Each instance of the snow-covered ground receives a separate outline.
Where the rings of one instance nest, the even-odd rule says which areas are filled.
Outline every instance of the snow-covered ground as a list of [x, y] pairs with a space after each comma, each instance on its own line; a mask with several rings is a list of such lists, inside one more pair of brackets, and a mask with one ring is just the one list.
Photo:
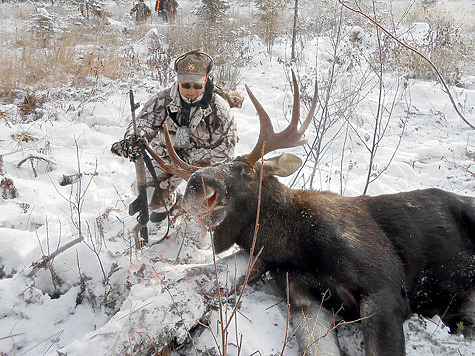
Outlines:
[[[9, 355], [52, 355], [61, 350], [69, 355], [141, 354], [143, 345], [158, 345], [165, 340], [167, 344], [174, 338], [180, 344], [187, 336], [186, 324], [190, 327], [212, 307], [210, 326], [216, 332], [218, 323], [217, 299], [199, 291], [214, 285], [212, 280], [189, 275], [188, 268], [212, 264], [209, 236], [193, 219], [179, 215], [168, 238], [158, 244], [139, 250], [135, 249], [131, 230], [137, 221], [127, 213], [129, 203], [135, 199], [133, 186], [135, 171], [132, 163], [109, 153], [111, 144], [121, 139], [129, 120], [128, 91], [132, 82], [136, 101], [144, 103], [160, 87], [145, 75], [140, 81], [122, 82], [99, 78], [93, 88], [51, 87], [35, 94], [49, 98], [25, 119], [20, 114], [21, 95], [12, 103], [0, 103], [0, 180], [11, 180], [18, 195], [13, 199], [2, 187], [0, 203], [0, 352]], [[382, 174], [369, 184], [368, 194], [373, 195], [433, 187], [467, 195], [475, 196], [475, 131], [460, 119], [438, 82], [398, 78], [397, 74], [385, 73], [384, 104], [392, 109], [392, 116], [380, 141], [372, 171]], [[314, 189], [329, 190], [351, 196], [362, 194], [366, 179], [374, 120], [378, 99], [377, 83], [373, 77], [362, 75], [358, 76], [356, 70], [341, 74], [335, 85], [342, 91], [361, 91], [347, 100], [357, 109], [338, 112], [339, 102], [332, 102], [332, 124], [322, 142], [323, 151], [313, 184]], [[252, 43], [252, 59], [240, 72], [241, 79], [236, 91], [246, 97], [242, 109], [233, 109], [240, 136], [236, 154], [244, 154], [252, 148], [257, 138], [259, 126], [254, 108], [245, 94], [244, 84], [248, 85], [281, 130], [287, 124], [292, 96], [289, 84], [289, 40], [281, 39], [274, 44], [272, 58], [266, 52], [264, 45], [255, 38]], [[257, 282], [246, 289], [237, 316], [238, 324], [230, 323], [228, 353], [234, 355], [242, 338], [241, 355], [273, 355], [282, 353], [286, 330], [286, 302], [272, 282]], [[404, 324], [407, 355], [448, 354], [475, 355], [475, 342], [450, 333], [437, 316], [429, 321], [415, 315]], [[311, 87], [316, 61], [320, 80], [325, 81], [335, 61], [330, 39], [323, 35], [309, 41], [300, 51], [296, 70]], [[466, 88], [451, 87], [451, 91], [466, 119], [475, 124], [475, 76], [465, 76]], [[357, 325], [340, 329], [340, 345], [350, 355], [362, 355], [361, 336]], [[193, 339], [197, 350], [216, 350], [221, 341], [201, 326]], [[35, 264], [80, 236], [85, 238], [47, 263], [48, 268], [34, 270]], [[308, 183], [314, 163], [308, 162], [295, 181], [296, 188]], [[0, 19], [0, 30], [6, 36], [20, 23], [7, 17]], [[348, 58], [360, 51], [347, 40], [341, 53], [344, 67]], [[109, 26], [124, 27], [134, 26], [132, 21], [118, 15]], [[160, 238], [166, 229], [149, 224], [152, 242]], [[284, 348], [284, 355], [297, 355], [297, 346], [294, 339]], [[375, 45], [368, 33], [362, 30], [361, 47]], [[135, 43], [138, 52], [147, 53], [146, 40]], [[288, 150], [305, 159], [307, 147]], [[191, 345], [175, 351], [179, 354], [195, 354]], [[315, 126], [307, 132], [310, 144], [315, 139]], [[196, 2], [183, 0], [183, 8], [192, 7]], [[282, 181], [291, 185], [295, 176]], [[66, 179], [73, 180], [72, 184], [60, 184]], [[149, 30], [164, 24], [152, 23]], [[470, 12], [473, 5], [465, 0]], [[246, 262], [238, 261], [240, 269]]]

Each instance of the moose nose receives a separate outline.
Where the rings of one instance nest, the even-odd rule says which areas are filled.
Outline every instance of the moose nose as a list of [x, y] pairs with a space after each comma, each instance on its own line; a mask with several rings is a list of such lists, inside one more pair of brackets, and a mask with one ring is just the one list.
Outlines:
[[190, 213], [196, 213], [199, 211], [203, 212], [205, 210], [212, 209], [218, 203], [221, 198], [222, 188], [223, 184], [216, 169], [212, 167], [207, 167], [192, 174], [189, 179], [186, 187], [182, 205], [185, 210]]
[[203, 175], [201, 171], [197, 171], [192, 174], [189, 179], [186, 187], [185, 192], [183, 197], [182, 206], [188, 213], [192, 213], [200, 209], [201, 206], [206, 197], [204, 190], [204, 180]]

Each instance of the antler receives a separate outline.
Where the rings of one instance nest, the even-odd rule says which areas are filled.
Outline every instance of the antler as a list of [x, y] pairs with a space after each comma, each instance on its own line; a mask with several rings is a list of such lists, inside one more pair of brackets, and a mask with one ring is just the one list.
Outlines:
[[148, 152], [163, 169], [167, 172], [177, 176], [187, 181], [193, 172], [203, 167], [194, 166], [189, 164], [184, 161], [179, 157], [174, 149], [166, 123], [164, 123], [164, 133], [168, 154], [170, 158], [175, 165], [171, 165], [166, 162], [153, 151], [148, 144], [144, 146]]
[[315, 110], [317, 99], [317, 84], [316, 82], [314, 97], [312, 101], [310, 110], [305, 120], [299, 129], [297, 129], [300, 113], [300, 107], [299, 90], [298, 85], [294, 71], [292, 69], [292, 75], [294, 91], [294, 97], [291, 121], [287, 128], [280, 132], [275, 133], [270, 119], [268, 115], [246, 84], [245, 86], [249, 96], [257, 111], [260, 122], [260, 131], [258, 140], [255, 147], [245, 158], [249, 164], [254, 165], [263, 155], [280, 148], [287, 148], [302, 145], [306, 142], [302, 137], [309, 125], [313, 116]]

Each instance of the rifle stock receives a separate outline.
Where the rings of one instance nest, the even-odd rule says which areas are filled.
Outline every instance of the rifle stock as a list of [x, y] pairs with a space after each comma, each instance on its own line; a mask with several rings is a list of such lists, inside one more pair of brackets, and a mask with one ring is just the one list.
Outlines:
[[[143, 155], [140, 155], [135, 162], [136, 178], [137, 182], [138, 196], [129, 206], [129, 215], [133, 215], [138, 212], [137, 220], [137, 224], [133, 229], [136, 246], [137, 248], [141, 248], [143, 244], [148, 244], [148, 231], [147, 224], [149, 220], [149, 215], [147, 195], [146, 191], [147, 187], [145, 167]], [[132, 120], [135, 137], [137, 137], [138, 133], [135, 115], [135, 111], [138, 106], [134, 101], [133, 91], [131, 89], [129, 92]], [[139, 232], [142, 239], [142, 242], [139, 238]], [[139, 143], [133, 143], [134, 145]]]

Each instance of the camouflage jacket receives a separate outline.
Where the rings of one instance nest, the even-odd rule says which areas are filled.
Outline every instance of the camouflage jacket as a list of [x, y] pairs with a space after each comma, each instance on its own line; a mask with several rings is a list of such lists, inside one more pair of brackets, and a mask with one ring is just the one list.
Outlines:
[[[191, 164], [202, 166], [214, 164], [232, 158], [234, 154], [234, 149], [237, 142], [237, 131], [234, 116], [227, 102], [220, 96], [212, 91], [212, 85], [206, 89], [204, 95], [208, 95], [209, 100], [203, 100], [202, 104], [192, 108], [189, 113], [189, 124], [185, 127], [189, 133], [189, 139], [177, 145], [178, 140], [177, 133], [181, 127], [177, 119], [184, 110], [182, 103], [183, 99], [179, 93], [176, 82], [170, 88], [162, 90], [152, 97], [143, 107], [136, 120], [138, 131], [149, 143], [152, 149], [165, 160], [170, 161], [167, 153], [162, 124], [166, 121], [173, 144], [182, 148], [177, 151], [182, 159]], [[133, 133], [133, 127], [130, 123], [126, 132], [126, 137]]]
[[131, 15], [133, 15], [134, 11], [136, 14], [136, 21], [139, 22], [145, 21], [151, 14], [151, 10], [150, 9], [147, 5], [138, 3], [131, 9], [130, 14]]

